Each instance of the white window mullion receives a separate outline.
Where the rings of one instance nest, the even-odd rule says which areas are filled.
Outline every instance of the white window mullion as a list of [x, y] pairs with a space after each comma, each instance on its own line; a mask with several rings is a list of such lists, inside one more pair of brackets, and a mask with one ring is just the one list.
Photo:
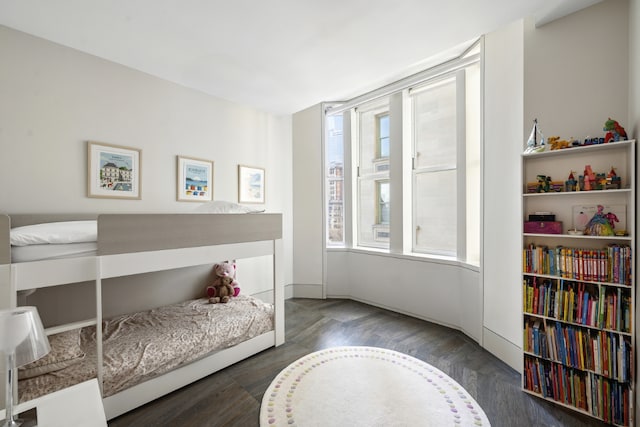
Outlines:
[[390, 124], [390, 167], [389, 174], [391, 201], [390, 207], [391, 211], [390, 232], [390, 244], [389, 248], [391, 253], [395, 253], [402, 254], [404, 249], [404, 235], [403, 231], [405, 214], [403, 202], [403, 159], [405, 155], [404, 147], [402, 143], [403, 139], [403, 94], [400, 92], [392, 95], [389, 100]]
[[457, 241], [456, 250], [458, 259], [466, 259], [466, 246], [467, 242], [466, 235], [467, 222], [466, 213], [466, 131], [466, 85], [465, 70], [461, 69], [456, 72], [456, 125], [457, 147], [456, 151], [457, 175]]

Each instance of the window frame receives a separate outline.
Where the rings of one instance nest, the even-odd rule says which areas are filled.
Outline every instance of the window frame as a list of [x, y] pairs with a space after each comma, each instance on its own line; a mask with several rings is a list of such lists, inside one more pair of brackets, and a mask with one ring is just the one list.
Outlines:
[[[330, 107], [324, 111], [333, 114], [341, 112], [350, 124], [344, 128], [345, 167], [344, 171], [345, 193], [344, 207], [345, 247], [365, 251], [372, 250], [376, 253], [387, 253], [391, 255], [455, 261], [474, 266], [479, 265], [479, 259], [467, 260], [467, 242], [471, 242], [471, 247], [482, 244], [481, 218], [477, 218], [477, 197], [471, 200], [473, 213], [468, 211], [465, 191], [457, 191], [457, 236], [455, 253], [423, 252], [414, 252], [414, 192], [413, 171], [414, 161], [412, 152], [413, 144], [408, 137], [411, 133], [410, 112], [407, 108], [408, 91], [412, 88], [431, 83], [471, 66], [477, 70], [472, 73], [478, 76], [479, 85], [473, 82], [473, 98], [461, 99], [460, 105], [467, 106], [467, 100], [477, 111], [479, 121], [472, 125], [471, 140], [463, 141], [457, 160], [456, 173], [461, 172], [456, 182], [469, 187], [473, 193], [474, 183], [481, 181], [481, 168], [476, 164], [481, 161], [483, 140], [481, 123], [483, 90], [481, 81], [483, 70], [482, 60], [483, 42], [481, 37], [455, 53], [451, 52], [450, 59], [430, 68], [352, 99]], [[387, 246], [362, 244], [360, 228], [362, 204], [361, 188], [365, 179], [383, 179], [390, 178], [390, 223], [388, 228], [393, 234]], [[374, 109], [373, 105], [383, 98], [387, 99], [388, 111], [376, 113], [389, 116], [389, 141], [397, 141], [396, 145], [389, 143], [389, 156], [382, 157], [379, 126], [379, 120], [376, 120], [377, 143], [375, 148], [368, 146], [367, 150], [375, 149], [380, 166], [375, 170], [367, 169], [366, 177], [362, 175], [359, 135], [359, 120], [361, 111]], [[469, 159], [475, 172], [467, 177], [466, 151], [469, 147], [481, 157]], [[478, 223], [471, 224], [469, 231], [480, 234], [469, 237], [467, 229], [470, 220]], [[380, 217], [379, 207], [376, 203], [375, 219]], [[390, 105], [395, 97], [396, 107]], [[462, 138], [457, 138], [459, 145]]]

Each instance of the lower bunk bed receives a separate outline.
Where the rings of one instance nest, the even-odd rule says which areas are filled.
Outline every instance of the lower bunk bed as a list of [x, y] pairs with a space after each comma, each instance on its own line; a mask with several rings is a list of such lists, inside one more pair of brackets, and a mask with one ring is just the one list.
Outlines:
[[[102, 388], [104, 397], [112, 396], [124, 390], [179, 367], [203, 358], [211, 353], [234, 346], [273, 331], [273, 306], [251, 296], [239, 295], [225, 304], [210, 304], [206, 298], [187, 301], [151, 310], [118, 316], [102, 322]], [[18, 372], [19, 382], [18, 392], [20, 401], [27, 401], [98, 376], [96, 360], [97, 336], [95, 325], [49, 335], [51, 350], [49, 354], [35, 362], [20, 368]]]
[[[18, 412], [36, 407], [39, 400], [50, 393], [96, 377], [101, 388], [106, 416], [110, 419], [264, 350], [284, 343], [284, 300], [281, 261], [281, 216], [277, 214], [239, 215], [194, 215], [198, 226], [190, 228], [194, 233], [205, 225], [209, 232], [198, 232], [197, 239], [190, 239], [189, 232], [180, 234], [180, 238], [158, 239], [158, 228], [150, 227], [150, 223], [167, 227], [188, 224], [192, 216], [180, 214], [130, 214], [126, 215], [110, 214], [102, 224], [98, 216], [98, 250], [95, 256], [54, 260], [10, 263], [10, 285], [13, 295], [35, 288], [59, 285], [68, 281], [95, 280], [96, 292], [96, 318], [63, 325], [56, 325], [47, 329], [52, 349], [48, 356], [18, 370]], [[206, 264], [217, 260], [250, 258], [264, 255], [273, 255], [273, 295], [270, 304], [243, 293], [224, 304], [210, 304], [205, 297], [102, 319], [102, 288], [104, 279]], [[107, 236], [101, 246], [100, 231]], [[234, 238], [232, 229], [241, 229]], [[23, 225], [25, 221], [20, 217], [16, 223]], [[73, 277], [68, 278], [71, 267]]]

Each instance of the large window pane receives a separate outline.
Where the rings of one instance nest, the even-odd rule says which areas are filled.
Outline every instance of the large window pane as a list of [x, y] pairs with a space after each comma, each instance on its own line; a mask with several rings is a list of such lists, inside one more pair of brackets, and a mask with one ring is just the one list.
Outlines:
[[389, 124], [388, 105], [386, 101], [380, 101], [358, 108], [358, 144], [359, 154], [358, 163], [361, 176], [381, 172], [388, 171], [389, 159]]
[[378, 137], [378, 148], [379, 158], [389, 157], [389, 145], [390, 139], [389, 130], [389, 115], [387, 114], [377, 115]]
[[415, 175], [415, 191], [414, 198], [415, 220], [415, 239], [414, 250], [418, 252], [425, 252], [442, 254], [455, 255], [456, 249], [457, 232], [456, 171], [452, 170], [441, 171], [420, 173]]
[[380, 180], [363, 178], [359, 180], [358, 191], [358, 245], [366, 247], [388, 248], [390, 235], [389, 228], [390, 206], [390, 191], [389, 180]]
[[456, 86], [455, 79], [448, 80], [432, 85], [420, 90], [412, 96], [413, 100], [414, 124], [415, 168], [439, 168], [455, 166], [456, 162]]
[[413, 129], [414, 164], [413, 174], [414, 178], [413, 199], [413, 248], [414, 252], [455, 255], [457, 251], [457, 229], [458, 225], [457, 198], [459, 189], [456, 185], [457, 171], [457, 140], [456, 77], [452, 77], [429, 84], [411, 90]]
[[357, 212], [358, 222], [357, 226], [358, 246], [381, 248], [388, 248], [390, 240], [389, 222], [390, 218], [390, 183], [389, 179], [390, 153], [390, 120], [388, 102], [386, 98], [369, 103], [357, 108], [358, 138], [358, 201]]
[[326, 156], [326, 169], [327, 235], [327, 245], [344, 245], [344, 153], [343, 130], [343, 114], [327, 115], [325, 124], [326, 128], [325, 148]]

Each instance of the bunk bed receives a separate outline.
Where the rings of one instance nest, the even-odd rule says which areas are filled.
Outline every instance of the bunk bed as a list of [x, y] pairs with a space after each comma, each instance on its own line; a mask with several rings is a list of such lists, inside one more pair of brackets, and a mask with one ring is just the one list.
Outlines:
[[[97, 379], [101, 389], [107, 419], [111, 419], [130, 410], [261, 351], [284, 343], [284, 300], [282, 260], [282, 218], [280, 214], [219, 214], [190, 213], [182, 214], [23, 215], [0, 215], [0, 286], [11, 307], [17, 305], [19, 295], [35, 289], [81, 282], [95, 282], [95, 318], [80, 320], [47, 328], [47, 334], [56, 338], [73, 333], [75, 343], [80, 335], [84, 351], [82, 363], [61, 370], [84, 370]], [[242, 294], [233, 303], [242, 306], [252, 306], [269, 317], [271, 325], [257, 327], [247, 336], [241, 332], [219, 349], [203, 354], [192, 354], [189, 358], [172, 360], [162, 365], [159, 371], [134, 381], [114, 380], [114, 369], [105, 359], [112, 359], [119, 350], [106, 348], [115, 331], [132, 318], [131, 314], [112, 319], [103, 319], [103, 286], [109, 286], [107, 279], [209, 264], [222, 260], [250, 258], [269, 255], [273, 258], [272, 303], [267, 305]], [[82, 252], [80, 256], [20, 262], [11, 262], [10, 228], [35, 224], [97, 219], [97, 237], [95, 253]], [[181, 323], [164, 319], [165, 312], [190, 313], [198, 312], [209, 318], [214, 307], [203, 299], [183, 302], [149, 311], [155, 318], [175, 326]], [[16, 410], [20, 412], [37, 406], [40, 397], [28, 393]], [[25, 380], [41, 390], [52, 391], [57, 387], [37, 376]], [[232, 318], [232, 304], [216, 304], [215, 311], [223, 313], [223, 318]], [[180, 340], [189, 334], [174, 330], [169, 334]], [[164, 334], [146, 337], [152, 341]], [[252, 324], [259, 322], [252, 318], [248, 322]]]

